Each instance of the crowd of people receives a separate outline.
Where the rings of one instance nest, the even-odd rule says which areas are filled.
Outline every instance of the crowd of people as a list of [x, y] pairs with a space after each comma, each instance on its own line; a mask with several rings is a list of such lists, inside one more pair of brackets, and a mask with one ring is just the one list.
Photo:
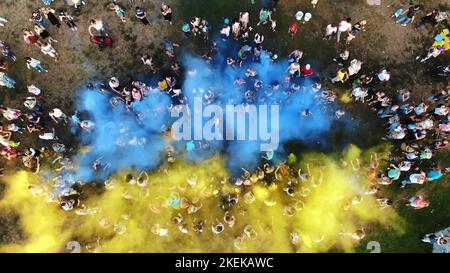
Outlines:
[[[377, 171], [380, 164], [375, 154], [369, 164], [365, 165], [358, 161], [343, 162], [343, 167], [350, 167], [355, 171], [366, 169], [373, 183], [368, 185], [364, 195], [376, 195], [381, 210], [393, 205], [392, 200], [381, 195], [379, 186], [397, 183], [402, 187], [439, 180], [450, 171], [449, 167], [437, 166], [431, 162], [436, 153], [448, 147], [449, 143], [450, 85], [423, 101], [414, 102], [411, 98], [412, 90], [402, 89], [391, 95], [383, 90], [393, 74], [385, 67], [374, 73], [362, 73], [364, 61], [350, 57], [350, 50], [346, 49], [332, 60], [340, 67], [330, 81], [321, 83], [311, 64], [303, 61], [304, 50], [296, 49], [290, 53], [284, 82], [263, 83], [258, 78], [257, 71], [250, 66], [246, 71], [246, 78], [235, 78], [235, 84], [248, 86], [245, 96], [250, 103], [255, 98], [255, 94], [266, 84], [274, 93], [278, 90], [291, 94], [302, 90], [305, 79], [313, 79], [310, 89], [326, 102], [334, 102], [338, 93], [324, 87], [336, 85], [351, 86], [351, 97], [372, 109], [386, 124], [386, 140], [392, 143], [394, 147], [388, 162], [390, 167], [378, 177]], [[41, 158], [52, 156], [54, 166], [61, 165], [57, 170], [64, 172], [72, 164], [66, 153], [68, 149], [57, 135], [55, 128], [62, 126], [71, 126], [90, 131], [95, 127], [94, 121], [82, 120], [77, 112], [70, 115], [57, 107], [45, 112], [42, 101], [46, 93], [32, 83], [27, 83], [27, 96], [23, 100], [23, 110], [1, 105], [0, 110], [6, 122], [0, 124], [1, 155], [7, 160], [21, 158], [24, 166], [37, 173], [41, 170]], [[269, 58], [271, 62], [277, 62], [278, 56], [274, 51], [265, 47], [265, 37], [259, 29], [268, 27], [275, 32], [277, 28], [275, 17], [278, 1], [272, 0], [268, 6], [261, 9], [258, 18], [251, 20], [249, 12], [243, 10], [234, 18], [224, 18], [220, 33], [221, 42], [230, 42], [229, 37], [244, 44], [237, 52], [227, 53], [227, 65], [234, 68], [249, 64], [261, 62], [261, 58]], [[171, 108], [188, 102], [181, 89], [181, 66], [176, 60], [178, 44], [167, 41], [164, 45], [165, 62], [170, 63], [170, 75], [161, 77], [155, 87], [134, 79], [130, 84], [121, 82], [118, 77], [111, 77], [108, 83], [98, 85], [101, 91], [110, 95], [111, 106], [123, 105], [124, 109], [133, 109], [133, 103], [144, 100], [151, 92], [164, 91], [172, 100]], [[58, 62], [57, 39], [50, 33], [66, 24], [71, 31], [78, 31], [76, 20], [67, 9], [54, 9], [50, 7], [52, 0], [43, 0], [45, 6], [32, 13], [29, 27], [22, 30], [23, 39], [26, 44], [36, 46], [43, 55]], [[320, 181], [321, 179], [286, 164], [274, 164], [272, 153], [264, 153], [261, 167], [253, 173], [246, 171], [235, 182], [235, 186], [255, 184], [262, 181], [270, 186], [277, 180], [287, 184], [280, 188], [289, 196], [294, 197], [297, 181]], [[7, 73], [9, 65], [24, 65], [38, 73], [48, 72], [44, 62], [39, 59], [37, 50], [21, 64], [8, 43], [0, 39], [0, 51], [6, 59], [0, 61], [0, 85], [13, 90], [17, 82]], [[323, 39], [330, 42], [335, 39], [338, 44], [345, 37], [346, 46], [350, 46], [352, 41], [369, 28], [368, 21], [363, 19], [354, 22], [353, 18], [347, 18], [326, 26]], [[209, 43], [212, 29], [206, 18], [194, 17], [188, 22], [182, 24], [181, 31], [187, 37], [197, 36]], [[235, 219], [227, 210], [238, 203], [239, 196], [231, 194], [222, 197], [221, 206], [224, 210], [224, 218], [211, 226], [213, 234], [220, 234], [226, 226], [233, 227]], [[112, 43], [101, 19], [92, 18], [87, 29], [93, 42], [101, 47]], [[435, 38], [435, 42], [427, 55], [420, 60], [424, 62], [450, 49], [450, 38], [448, 29], [443, 29]], [[448, 17], [448, 13], [435, 9], [424, 15], [413, 27], [419, 30], [428, 24], [437, 29]], [[420, 12], [420, 6], [412, 6], [407, 9], [397, 9], [393, 16], [401, 26], [415, 23], [415, 18]], [[76, 209], [80, 214], [87, 213], [71, 190], [67, 195], [57, 200], [65, 211]], [[299, 23], [311, 21], [312, 13], [297, 12], [287, 31], [294, 37], [298, 30]], [[45, 143], [42, 148], [22, 147], [20, 137], [27, 134], [35, 134]], [[407, 198], [406, 204], [415, 209], [425, 208], [430, 204], [421, 193]], [[108, 8], [117, 15], [120, 22], [127, 23], [128, 14], [119, 1], [112, 1]], [[146, 26], [152, 25], [146, 10], [133, 2], [135, 17]], [[142, 173], [136, 177], [132, 173], [127, 176], [127, 182], [143, 188], [148, 184], [147, 173]], [[213, 62], [220, 51], [218, 42], [214, 40], [206, 53], [202, 57], [207, 62]], [[176, 197], [172, 202], [184, 207], [191, 215], [202, 207]], [[172, 8], [164, 2], [160, 9], [161, 16], [168, 24], [173, 25]], [[365, 237], [365, 229], [361, 228], [355, 232], [342, 231], [339, 235], [361, 240]], [[158, 71], [151, 55], [143, 55], [141, 61], [153, 74]], [[252, 238], [256, 236], [249, 226], [234, 243], [237, 249], [245, 236]], [[183, 234], [189, 229], [183, 222], [183, 217], [176, 215], [173, 220]], [[361, 202], [363, 195], [353, 197], [343, 208], [344, 210]], [[160, 227], [153, 227], [155, 235], [166, 236], [168, 231]], [[192, 227], [196, 233], [203, 233], [203, 224], [200, 220]], [[85, 5], [84, 1], [70, 0], [70, 5], [80, 8]], [[169, 162], [173, 160], [174, 147], [167, 147]], [[254, 198], [251, 193], [241, 197], [250, 204]], [[335, 117], [340, 118], [346, 113], [342, 110], [336, 110]], [[92, 162], [92, 168], [99, 169], [100, 160]], [[429, 241], [440, 242], [441, 238], [427, 236]], [[7, 19], [0, 17], [0, 27], [8, 23]], [[300, 114], [307, 117], [313, 114], [307, 109]], [[291, 238], [294, 245], [299, 235], [292, 233]], [[286, 208], [285, 215], [291, 214], [296, 208]], [[107, 189], [114, 187], [109, 180], [104, 183]], [[212, 95], [207, 93], [204, 98], [205, 104]], [[317, 5], [317, 0], [312, 0], [312, 6]]]
[[[411, 184], [420, 184], [441, 179], [446, 173], [450, 172], [450, 167], [440, 167], [430, 163], [438, 151], [448, 148], [449, 141], [448, 137], [450, 128], [449, 119], [449, 109], [448, 101], [450, 97], [450, 85], [444, 88], [434, 95], [429, 97], [423, 101], [414, 102], [411, 95], [413, 90], [403, 89], [397, 90], [396, 94], [391, 95], [384, 91], [387, 82], [391, 81], [391, 72], [384, 68], [377, 72], [358, 75], [362, 68], [363, 61], [351, 57], [348, 49], [334, 59], [341, 67], [331, 79], [331, 83], [351, 84], [351, 96], [354, 100], [364, 103], [377, 113], [378, 117], [386, 121], [386, 139], [393, 144], [395, 149], [389, 161], [390, 165], [386, 173], [381, 176], [379, 184], [388, 185], [400, 180], [399, 186], [404, 187]], [[367, 24], [365, 20], [361, 21], [352, 26], [352, 18], [347, 18], [333, 28], [332, 24], [327, 26], [325, 39], [329, 40], [335, 34], [339, 43], [339, 32], [347, 32], [348, 36], [353, 38], [353, 28], [359, 29]], [[414, 16], [421, 6], [413, 6], [406, 10], [397, 10], [395, 16], [400, 18], [398, 22], [405, 26], [414, 21]], [[450, 49], [450, 38], [448, 29], [443, 29], [435, 40], [433, 48], [441, 47], [443, 51]], [[431, 13], [424, 16], [415, 28], [419, 28], [429, 22], [431, 14], [439, 17], [431, 24], [435, 26], [442, 22], [441, 18], [447, 18], [446, 13], [435, 9]], [[408, 199], [408, 205], [416, 209], [427, 207], [429, 203], [421, 194]], [[421, 62], [429, 58], [425, 57]]]

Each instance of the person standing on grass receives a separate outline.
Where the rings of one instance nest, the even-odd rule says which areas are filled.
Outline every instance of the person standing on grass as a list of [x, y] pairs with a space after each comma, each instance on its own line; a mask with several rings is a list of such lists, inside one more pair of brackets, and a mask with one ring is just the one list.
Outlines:
[[38, 135], [40, 136], [37, 136], [41, 139], [46, 140], [56, 140], [58, 139], [55, 134], [55, 130], [53, 127], [51, 132], [45, 132], [45, 131]]
[[29, 69], [33, 68], [34, 69], [40, 73], [43, 72], [47, 73], [49, 71], [44, 67], [43, 67], [40, 61], [36, 59], [29, 57], [25, 57], [26, 62], [27, 64], [27, 68]]
[[271, 20], [271, 25], [270, 29], [274, 32], [276, 31], [277, 23], [277, 21], [275, 20]]
[[31, 45], [35, 45], [39, 47], [40, 49], [41, 42], [40, 44], [39, 37], [31, 30], [27, 29], [23, 29], [22, 31], [23, 35], [23, 38], [26, 43], [26, 44]]
[[45, 20], [44, 16], [42, 14], [39, 10], [37, 10], [33, 12], [31, 18], [28, 20], [35, 23], [45, 28], [48, 24]]
[[144, 9], [145, 8], [137, 7], [135, 9], [135, 14], [136, 18], [137, 18], [145, 25], [151, 26], [151, 24], [147, 17], [147, 15]]
[[152, 73], [155, 73], [156, 71], [155, 67], [153, 63], [152, 57], [148, 56], [149, 55], [145, 55], [141, 57], [142, 62], [150, 69]]
[[239, 21], [238, 20], [234, 20], [231, 26], [231, 31], [236, 41], [237, 39], [238, 41], [239, 35], [240, 37], [241, 26]]
[[337, 33], [338, 27], [337, 25], [333, 24], [328, 24], [325, 31], [323, 39], [326, 40], [331, 40], [332, 36]]
[[248, 28], [249, 20], [249, 13], [246, 11], [242, 11], [244, 12], [240, 12], [239, 16], [239, 20], [242, 27], [242, 30], [246, 30]]
[[55, 43], [58, 42], [57, 40], [53, 38], [47, 30], [41, 26], [36, 24], [34, 27], [34, 31], [40, 36], [42, 40], [46, 41], [48, 38], [48, 40], [50, 43], [55, 42]]
[[42, 93], [41, 89], [32, 84], [27, 86], [27, 91], [37, 97], [40, 98], [43, 96]]
[[437, 9], [433, 9], [432, 11], [428, 13], [424, 16], [421, 18], [420, 22], [415, 25], [414, 29], [416, 29], [416, 30], [426, 25], [427, 24], [432, 24], [436, 21], [435, 20], [436, 15], [437, 17], [438, 11]]
[[271, 12], [266, 8], [262, 8], [259, 15], [259, 21], [257, 25], [258, 27], [261, 24], [266, 24], [270, 19], [271, 21]]
[[170, 6], [164, 3], [162, 3], [161, 8], [161, 13], [164, 19], [165, 20], [169, 22], [172, 26], [172, 11]]
[[355, 38], [357, 33], [361, 31], [365, 31], [366, 25], [367, 25], [367, 21], [366, 20], [362, 20], [360, 21], [353, 25], [353, 26], [350, 32], [349, 30], [348, 36], [346, 42], [347, 45]]
[[9, 121], [15, 120], [19, 119], [22, 114], [20, 110], [19, 109], [15, 109], [13, 108], [0, 106], [0, 112], [2, 113], [3, 117]]
[[94, 36], [94, 33], [91, 31], [94, 30], [99, 34], [97, 35], [99, 35], [103, 37], [106, 36], [106, 35], [103, 23], [101, 19], [91, 19], [90, 22], [89, 29], [88, 27], [88, 31], [90, 35], [90, 36]]
[[123, 23], [125, 23], [126, 22], [125, 13], [123, 9], [116, 1], [112, 1], [112, 3], [110, 5], [110, 9], [114, 11], [121, 21]]
[[11, 89], [15, 87], [13, 86], [17, 83], [14, 80], [3, 72], [0, 72], [0, 86], [4, 86]]
[[445, 246], [446, 245], [450, 245], [450, 237], [448, 236], [444, 236], [443, 232], [438, 235], [434, 234], [429, 234], [425, 235], [422, 241], [427, 243], [441, 245]]
[[397, 23], [402, 24], [400, 25], [405, 26], [409, 23], [413, 23], [415, 18], [415, 15], [420, 8], [420, 6], [419, 5], [415, 5], [410, 7], [406, 10], [402, 12], [399, 16], [404, 16], [397, 20]]
[[298, 25], [299, 25], [297, 21], [293, 22], [289, 27], [288, 32], [290, 34], [291, 38], [294, 38], [295, 35], [298, 31]]
[[416, 195], [418, 196], [414, 196], [408, 199], [408, 203], [407, 206], [410, 206], [415, 209], [421, 209], [429, 206], [430, 203], [424, 197], [420, 195]]
[[289, 54], [289, 62], [295, 62], [299, 63], [302, 58], [304, 53], [302, 53], [304, 52], [298, 49], [297, 49], [293, 51]]
[[6, 61], [2, 60], [0, 60], [0, 70], [2, 70], [7, 71], [8, 69], [8, 63]]
[[9, 21], [3, 17], [0, 16], [0, 27], [2, 27]]
[[65, 22], [69, 28], [73, 31], [77, 31], [77, 27], [74, 21], [73, 15], [72, 17], [66, 10], [61, 10], [58, 15], [61, 22]]
[[53, 9], [49, 7], [45, 7], [41, 8], [42, 13], [47, 20], [53, 25], [59, 28], [61, 25], [59, 20], [56, 15], [56, 11]]
[[83, 0], [66, 0], [67, 4], [71, 6], [74, 6], [75, 8], [76, 9], [81, 6], [87, 5], [85, 4], [87, 3]]
[[382, 69], [380, 73], [377, 74], [377, 77], [379, 81], [384, 83], [385, 82], [386, 82], [390, 80], [390, 76], [391, 76], [389, 72], [385, 69]]
[[58, 108], [54, 108], [53, 110], [49, 112], [49, 115], [56, 124], [57, 122], [57, 124], [62, 121], [66, 123], [67, 121], [68, 120], [66, 115]]
[[303, 68], [302, 66], [301, 72], [301, 76], [302, 75], [305, 77], [312, 76], [314, 74], [314, 70], [311, 68], [310, 64], [306, 64]]
[[339, 70], [334, 78], [331, 79], [332, 83], [340, 82], [343, 83], [349, 79], [349, 75], [348, 71], [344, 68], [343, 68]]
[[5, 42], [1, 40], [0, 41], [0, 53], [5, 57], [10, 59], [14, 61], [16, 61], [16, 58], [15, 54], [11, 51], [9, 45]]
[[58, 54], [51, 44], [46, 42], [44, 42], [41, 47], [41, 52], [46, 55], [48, 55], [53, 58], [54, 58], [56, 62]]
[[346, 20], [342, 20], [339, 24], [338, 27], [337, 36], [337, 40], [338, 44], [340, 42], [340, 38], [342, 33], [345, 32], [349, 33], [351, 30], [352, 29], [351, 18], [347, 18]]

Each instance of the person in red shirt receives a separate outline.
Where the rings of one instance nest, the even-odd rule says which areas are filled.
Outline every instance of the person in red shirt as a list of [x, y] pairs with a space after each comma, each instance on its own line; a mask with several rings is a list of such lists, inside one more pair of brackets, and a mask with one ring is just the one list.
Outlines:
[[3, 147], [2, 151], [1, 149], [1, 154], [5, 159], [10, 160], [17, 157], [18, 153], [18, 152], [15, 148], [7, 147]]
[[296, 33], [297, 33], [298, 29], [298, 22], [293, 22], [295, 23], [292, 23], [289, 27], [288, 33], [290, 33], [292, 38], [293, 38]]
[[310, 65], [308, 64], [304, 66], [301, 70], [301, 74], [304, 76], [310, 76], [314, 74], [314, 72]]

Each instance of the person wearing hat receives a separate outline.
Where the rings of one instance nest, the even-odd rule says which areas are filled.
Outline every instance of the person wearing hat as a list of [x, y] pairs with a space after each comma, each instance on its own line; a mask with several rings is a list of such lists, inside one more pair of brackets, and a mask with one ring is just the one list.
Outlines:
[[314, 74], [314, 72], [310, 65], [311, 64], [306, 64], [301, 70], [301, 74], [306, 77], [310, 76]]

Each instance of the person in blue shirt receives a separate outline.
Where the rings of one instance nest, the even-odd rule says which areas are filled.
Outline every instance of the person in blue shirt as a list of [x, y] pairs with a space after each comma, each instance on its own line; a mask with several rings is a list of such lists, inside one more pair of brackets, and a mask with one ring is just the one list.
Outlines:
[[144, 9], [140, 7], [136, 7], [135, 12], [135, 16], [145, 25], [151, 26], [151, 24], [147, 17], [146, 13]]
[[432, 181], [440, 179], [444, 174], [443, 174], [442, 170], [438, 169], [433, 169], [429, 171], [428, 171], [426, 176], [428, 181]]

